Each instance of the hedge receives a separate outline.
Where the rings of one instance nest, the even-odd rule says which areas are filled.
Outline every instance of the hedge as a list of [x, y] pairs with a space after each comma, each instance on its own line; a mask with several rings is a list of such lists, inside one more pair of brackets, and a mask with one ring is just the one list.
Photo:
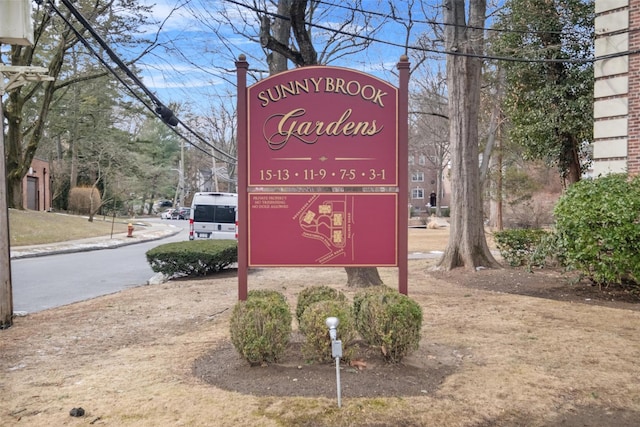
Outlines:
[[201, 276], [220, 271], [237, 262], [237, 240], [195, 240], [170, 243], [161, 245], [146, 252], [146, 258], [154, 272], [162, 273], [170, 277], [181, 276]]

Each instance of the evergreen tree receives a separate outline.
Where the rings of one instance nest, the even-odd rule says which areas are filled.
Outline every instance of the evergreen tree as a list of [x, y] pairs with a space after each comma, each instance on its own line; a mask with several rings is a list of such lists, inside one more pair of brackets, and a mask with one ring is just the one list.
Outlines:
[[503, 30], [493, 41], [493, 47], [496, 53], [503, 56], [524, 58], [528, 61], [505, 61], [502, 65], [506, 71], [505, 114], [509, 122], [507, 129], [509, 138], [525, 147], [524, 154], [530, 159], [542, 159], [549, 165], [556, 165], [562, 177], [569, 183], [577, 182], [589, 162], [588, 147], [592, 140], [593, 118], [592, 110], [593, 98], [593, 65], [589, 60], [593, 54], [594, 32], [594, 2], [590, 0], [508, 0], [496, 28]]

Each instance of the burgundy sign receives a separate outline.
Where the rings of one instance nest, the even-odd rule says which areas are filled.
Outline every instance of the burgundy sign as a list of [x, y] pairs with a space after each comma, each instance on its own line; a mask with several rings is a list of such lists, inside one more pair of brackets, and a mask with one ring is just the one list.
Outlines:
[[[407, 295], [408, 265], [407, 261], [408, 151], [408, 88], [410, 63], [404, 54], [397, 63], [399, 87], [356, 70], [323, 66], [301, 67], [274, 75], [247, 88], [248, 62], [243, 54], [237, 60], [238, 120], [238, 299], [247, 299], [248, 267], [313, 266], [374, 267], [381, 266], [398, 267], [398, 291]], [[392, 192], [299, 192], [293, 187], [396, 187]], [[286, 189], [289, 193], [266, 192], [260, 187]]]
[[248, 183], [249, 187], [334, 186], [398, 186], [398, 88], [367, 74], [347, 69], [323, 66], [301, 68], [281, 73], [263, 80], [248, 88]]
[[397, 194], [393, 193], [252, 193], [248, 195], [249, 215], [248, 222], [249, 246], [249, 266], [397, 266]]

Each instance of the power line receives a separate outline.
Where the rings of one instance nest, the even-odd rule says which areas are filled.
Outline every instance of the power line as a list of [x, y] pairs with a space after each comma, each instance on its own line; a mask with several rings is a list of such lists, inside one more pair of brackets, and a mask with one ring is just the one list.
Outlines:
[[[76, 36], [90, 53], [94, 55], [99, 61], [123, 86], [128, 89], [131, 94], [143, 104], [146, 108], [152, 112], [156, 112], [153, 107], [140, 97], [138, 93], [103, 59], [101, 55], [98, 54], [88, 41], [71, 23], [51, 1], [49, 6], [65, 23], [74, 33]], [[174, 127], [169, 128], [180, 137], [190, 143], [183, 135], [176, 131]], [[212, 154], [198, 146], [191, 144], [197, 149], [208, 155]]]
[[210, 153], [195, 144], [175, 129], [176, 124], [180, 124], [189, 132], [200, 141], [228, 159], [215, 158], [224, 162], [230, 160], [236, 162], [236, 158], [214, 146], [174, 115], [172, 111], [161, 102], [142, 82], [116, 54], [97, 33], [90, 24], [70, 2], [69, 0], [60, 0], [79, 22], [92, 36], [107, 53], [113, 62], [117, 64], [119, 69], [123, 71], [152, 101], [157, 106], [153, 108], [143, 100], [139, 96], [91, 46], [81, 33], [77, 31], [63, 15], [59, 9], [55, 7], [52, 0], [47, 0], [51, 8], [60, 16], [79, 39], [88, 49], [107, 69], [112, 74], [122, 83], [127, 87], [134, 97], [140, 101], [147, 108], [161, 118], [164, 123], [168, 125], [173, 132], [188, 143], [206, 154], [215, 157]]
[[[448, 50], [448, 51], [412, 45], [404, 45], [399, 43], [383, 40], [346, 31], [328, 27], [306, 21], [306, 25], [324, 30], [330, 32], [344, 35], [355, 38], [359, 38], [367, 41], [379, 43], [399, 48], [445, 55], [459, 56], [491, 60], [509, 62], [538, 63], [560, 63], [583, 64], [592, 63], [599, 60], [608, 59], [630, 55], [640, 52], [640, 50], [633, 51], [621, 52], [595, 58], [574, 59], [570, 58], [563, 58], [553, 59], [549, 58], [543, 59], [537, 59], [510, 57], [482, 54], [477, 54]], [[290, 20], [290, 17], [267, 11], [254, 6], [248, 5], [236, 0], [223, 0], [226, 2], [254, 11], [254, 12], [285, 20]]]
[[415, 19], [407, 20], [400, 17], [393, 13], [383, 13], [345, 5], [321, 0], [314, 0], [315, 3], [322, 4], [329, 6], [370, 15], [393, 20], [400, 23], [408, 21], [413, 23], [417, 23], [438, 26], [446, 26], [461, 27], [484, 31], [513, 33], [520, 34], [563, 34], [563, 31], [544, 31], [528, 30], [506, 29], [472, 26], [446, 23], [433, 20], [425, 20]]
[[[57, 14], [74, 33], [78, 39], [82, 42], [86, 49], [98, 59], [101, 63], [122, 85], [128, 89], [130, 93], [144, 105], [148, 109], [153, 112], [155, 112], [152, 106], [142, 99], [139, 95], [101, 56], [95, 51], [86, 38], [85, 39], [82, 35], [61, 12], [53, 3], [49, 3], [50, 8], [57, 13]], [[186, 140], [183, 136], [172, 127], [170, 127], [178, 136], [190, 143], [190, 141]], [[194, 145], [194, 147], [206, 154], [211, 155], [210, 153], [198, 146]]]
[[129, 84], [119, 75], [115, 71], [93, 48], [90, 44], [87, 39], [83, 37], [80, 33], [51, 1], [48, 6], [59, 16], [82, 43], [89, 52], [94, 55], [107, 70], [116, 77], [118, 81], [129, 90], [131, 94], [150, 110], [153, 111], [153, 108], [141, 98]]

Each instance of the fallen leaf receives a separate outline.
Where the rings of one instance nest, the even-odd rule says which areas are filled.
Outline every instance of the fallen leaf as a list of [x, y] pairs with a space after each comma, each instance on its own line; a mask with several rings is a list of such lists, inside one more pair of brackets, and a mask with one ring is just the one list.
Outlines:
[[359, 370], [365, 369], [367, 366], [366, 362], [362, 360], [351, 360], [350, 362], [350, 366], [357, 368]]

